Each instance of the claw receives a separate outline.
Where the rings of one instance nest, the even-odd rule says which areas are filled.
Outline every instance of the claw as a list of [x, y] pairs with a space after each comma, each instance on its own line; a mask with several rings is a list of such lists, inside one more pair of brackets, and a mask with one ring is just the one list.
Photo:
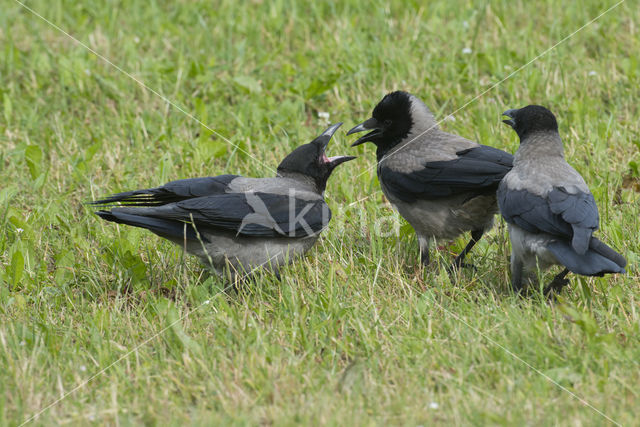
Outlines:
[[544, 295], [549, 296], [552, 292], [555, 293], [559, 293], [564, 287], [569, 285], [570, 281], [566, 278], [559, 278], [555, 277], [544, 289]]

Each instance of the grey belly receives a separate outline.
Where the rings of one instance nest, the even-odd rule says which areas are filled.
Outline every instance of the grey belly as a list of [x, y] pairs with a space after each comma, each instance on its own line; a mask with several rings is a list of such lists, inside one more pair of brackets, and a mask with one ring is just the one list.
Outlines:
[[[272, 237], [268, 238], [240, 236], [230, 233], [200, 231], [207, 238], [208, 242], [192, 241], [187, 242], [186, 248], [187, 252], [200, 258], [203, 264], [215, 272], [222, 275], [225, 269], [229, 267], [239, 275], [248, 274], [252, 271], [259, 268], [273, 271], [277, 271], [280, 266], [289, 263], [302, 256], [314, 245], [319, 236], [300, 238]], [[181, 246], [185, 243], [178, 241], [173, 242]]]
[[512, 256], [521, 262], [526, 273], [534, 271], [539, 267], [542, 271], [554, 265], [559, 264], [556, 258], [547, 248], [547, 244], [555, 239], [553, 236], [543, 233], [536, 234], [528, 232], [513, 224], [508, 225], [510, 238], [512, 246]]
[[418, 200], [412, 203], [408, 203], [398, 200], [394, 201], [392, 197], [387, 196], [398, 211], [412, 226], [418, 235], [428, 239], [454, 239], [466, 231], [479, 230], [489, 230], [493, 225], [494, 217], [498, 210], [495, 194], [478, 196], [470, 198], [469, 194], [462, 194], [451, 197], [431, 200]]

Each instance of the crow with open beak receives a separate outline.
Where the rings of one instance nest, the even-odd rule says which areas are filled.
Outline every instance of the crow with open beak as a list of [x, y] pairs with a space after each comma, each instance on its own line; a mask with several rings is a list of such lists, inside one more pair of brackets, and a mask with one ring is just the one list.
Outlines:
[[514, 291], [520, 292], [524, 285], [533, 282], [537, 268], [545, 269], [553, 265], [560, 265], [566, 267], [544, 288], [544, 293], [558, 292], [570, 282], [565, 277], [569, 271], [586, 276], [601, 276], [607, 273], [625, 273], [626, 259], [592, 235], [599, 225], [599, 215], [595, 200], [581, 175], [566, 162], [555, 116], [546, 107], [530, 105], [520, 109], [512, 109], [502, 113], [509, 118], [502, 121], [514, 129], [520, 140], [520, 145], [515, 155], [513, 168], [504, 178], [497, 193], [500, 210], [508, 224], [512, 249], [511, 261], [512, 283]]
[[329, 127], [316, 139], [297, 148], [284, 159], [277, 168], [277, 176], [270, 178], [249, 178], [233, 175], [178, 180], [170, 182], [160, 187], [124, 192], [90, 203], [101, 208], [96, 214], [107, 221], [144, 228], [185, 248], [188, 253], [198, 256], [205, 265], [221, 275], [228, 267], [233, 279], [261, 267], [278, 272], [278, 267], [301, 256], [311, 248], [331, 218], [331, 213], [323, 197], [327, 181], [337, 166], [356, 157], [350, 156], [327, 157], [325, 151], [330, 140], [341, 123]]
[[452, 268], [464, 266], [464, 258], [485, 232], [492, 227], [494, 216], [497, 212], [496, 193], [499, 182], [512, 167], [513, 156], [498, 149], [478, 144], [463, 137], [440, 130], [433, 115], [424, 103], [409, 93], [397, 91], [385, 96], [373, 110], [372, 117], [350, 130], [348, 134], [364, 131], [370, 131], [351, 145], [356, 146], [368, 141], [377, 146], [377, 173], [383, 192], [396, 209], [412, 226], [416, 232], [420, 248], [421, 260], [425, 266], [429, 263], [429, 246], [432, 239], [453, 239], [467, 231], [471, 231], [471, 240], [455, 259]]

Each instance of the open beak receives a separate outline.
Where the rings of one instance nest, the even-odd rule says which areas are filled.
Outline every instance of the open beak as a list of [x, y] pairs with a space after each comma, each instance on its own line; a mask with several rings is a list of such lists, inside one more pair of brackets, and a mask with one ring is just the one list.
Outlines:
[[368, 142], [373, 142], [382, 132], [382, 127], [378, 121], [374, 118], [371, 118], [356, 126], [348, 131], [347, 134], [348, 135], [369, 130], [372, 131], [352, 143], [351, 147], [354, 147], [363, 143]]
[[504, 123], [512, 127], [512, 128], [516, 125], [515, 120], [515, 113], [519, 110], [517, 109], [510, 109], [502, 113], [502, 115], [505, 116], [509, 117], [509, 119], [503, 120], [503, 124]]
[[312, 141], [312, 143], [321, 145], [322, 153], [325, 151], [332, 137], [340, 126], [344, 123], [340, 122], [330, 126], [319, 136]]
[[329, 157], [328, 160], [332, 169], [343, 163], [358, 158], [355, 156], [335, 156], [333, 157]]
[[318, 137], [312, 142], [316, 144], [321, 144], [320, 157], [320, 162], [325, 163], [329, 163], [331, 168], [334, 168], [340, 164], [354, 159], [357, 157], [355, 156], [341, 156], [327, 157], [325, 153], [327, 147], [332, 137], [338, 129], [343, 123], [339, 122], [330, 126]]

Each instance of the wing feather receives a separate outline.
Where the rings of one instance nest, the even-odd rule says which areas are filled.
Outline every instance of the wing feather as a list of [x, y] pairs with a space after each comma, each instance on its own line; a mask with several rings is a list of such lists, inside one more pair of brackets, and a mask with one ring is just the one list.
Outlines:
[[386, 167], [383, 163], [380, 169], [380, 179], [392, 193], [405, 202], [412, 202], [418, 199], [430, 199], [449, 196], [468, 191], [488, 192], [496, 190], [501, 180], [512, 167], [513, 161], [512, 155], [496, 148], [482, 145], [457, 152], [457, 159], [442, 161], [426, 162], [423, 168], [408, 173]]
[[555, 187], [545, 196], [536, 195], [526, 190], [510, 190], [504, 182], [499, 188], [497, 193], [500, 210], [505, 220], [533, 233], [543, 232], [571, 240], [573, 249], [579, 254], [584, 254], [588, 250], [592, 234], [598, 228], [599, 218], [598, 209], [592, 194], [583, 192], [571, 192], [563, 187]]

